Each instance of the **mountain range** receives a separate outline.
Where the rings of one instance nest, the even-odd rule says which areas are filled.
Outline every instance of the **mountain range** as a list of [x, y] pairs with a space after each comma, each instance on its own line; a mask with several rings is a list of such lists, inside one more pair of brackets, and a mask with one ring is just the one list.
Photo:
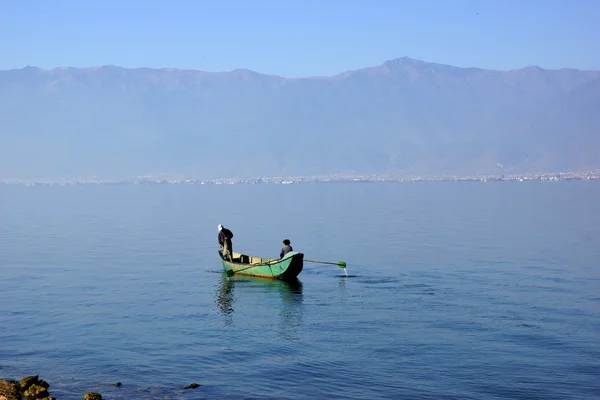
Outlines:
[[467, 175], [590, 170], [600, 167], [600, 72], [571, 69], [549, 70], [534, 66], [508, 71], [462, 68], [403, 57], [376, 66], [325, 77], [287, 78], [240, 69], [228, 72], [209, 73], [196, 70], [104, 67], [42, 69], [34, 67], [0, 71], [0, 178], [47, 179], [64, 178], [124, 178], [165, 175], [192, 178], [235, 178], [265, 176], [303, 176], [332, 174]]

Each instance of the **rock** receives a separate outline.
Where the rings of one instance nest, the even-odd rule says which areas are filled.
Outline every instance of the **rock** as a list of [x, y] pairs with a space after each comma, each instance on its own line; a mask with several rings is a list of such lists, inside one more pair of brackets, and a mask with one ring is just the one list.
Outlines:
[[114, 385], [114, 386], [119, 387], [121, 386], [121, 382], [116, 382]]
[[102, 397], [100, 393], [94, 392], [87, 392], [84, 397], [83, 400], [102, 400]]
[[0, 380], [0, 400], [20, 400], [23, 398], [26, 400], [55, 400], [55, 398], [50, 396], [47, 390], [50, 386], [45, 380], [40, 380], [38, 375], [33, 376], [29, 376], [22, 378], [20, 382], [13, 381], [9, 382]]
[[21, 400], [21, 396], [19, 388], [19, 383], [15, 381], [8, 381], [0, 379], [0, 400]]
[[45, 398], [49, 396], [49, 394], [46, 389], [46, 388], [36, 383], [36, 384], [31, 385], [27, 390], [23, 391], [23, 396], [26, 398], [36, 399], [40, 399]]
[[185, 387], [183, 388], [185, 389], [194, 389], [200, 386], [200, 384], [194, 383], [193, 383]]
[[20, 382], [20, 386], [22, 391], [26, 391], [29, 387], [38, 382], [40, 376], [36, 375], [34, 376], [29, 376], [22, 378]]

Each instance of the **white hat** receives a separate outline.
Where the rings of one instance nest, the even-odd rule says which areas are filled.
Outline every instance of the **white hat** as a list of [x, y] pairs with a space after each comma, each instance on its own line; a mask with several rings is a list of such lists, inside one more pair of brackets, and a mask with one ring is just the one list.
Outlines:
[[218, 226], [218, 231], [220, 231], [224, 228], [223, 227], [220, 223]]

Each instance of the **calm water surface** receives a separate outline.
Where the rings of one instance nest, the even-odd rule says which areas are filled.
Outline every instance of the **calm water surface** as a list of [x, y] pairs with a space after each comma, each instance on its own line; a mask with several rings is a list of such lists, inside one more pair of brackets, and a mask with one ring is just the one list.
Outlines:
[[[51, 384], [50, 393], [59, 399], [81, 399], [87, 390], [100, 391], [106, 399], [241, 399], [389, 398], [404, 399], [600, 399], [600, 184], [595, 182], [463, 183], [176, 186], [113, 186], [41, 187], [0, 186], [0, 377], [11, 379], [37, 373]], [[297, 282], [290, 284], [247, 278], [229, 279], [223, 275], [216, 251], [218, 222], [234, 231], [234, 250], [265, 256], [276, 256], [285, 237], [309, 259], [348, 262], [347, 273], [334, 266], [307, 263]], [[181, 390], [192, 381], [202, 384], [197, 390]]]

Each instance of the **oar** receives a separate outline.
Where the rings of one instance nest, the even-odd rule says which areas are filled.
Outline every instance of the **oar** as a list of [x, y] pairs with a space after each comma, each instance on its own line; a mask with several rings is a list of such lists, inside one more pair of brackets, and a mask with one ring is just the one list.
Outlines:
[[226, 270], [226, 273], [228, 277], [230, 277], [234, 275], [236, 273], [238, 273], [242, 271], [260, 266], [269, 264], [269, 262], [268, 262], [264, 264], [251, 265], [247, 267], [240, 269], [234, 272], [233, 270]]
[[258, 265], [253, 265], [248, 267], [240, 269], [234, 272], [233, 270], [226, 270], [226, 273], [228, 277], [234, 276], [235, 272], [240, 272], [257, 266]]
[[338, 262], [333, 262], [321, 261], [304, 259], [304, 261], [309, 262], [323, 264], [336, 265], [341, 268], [346, 268], [346, 262], [342, 261]]

